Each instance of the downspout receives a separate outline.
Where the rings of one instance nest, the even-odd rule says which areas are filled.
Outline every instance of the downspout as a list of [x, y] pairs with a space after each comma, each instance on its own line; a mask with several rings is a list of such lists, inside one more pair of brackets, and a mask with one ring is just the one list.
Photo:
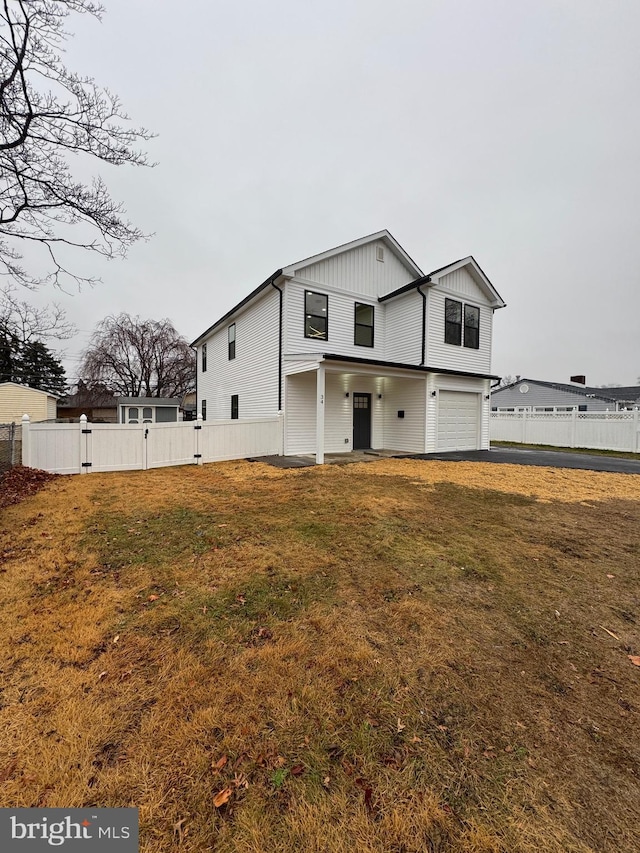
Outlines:
[[283, 342], [282, 338], [283, 318], [283, 290], [275, 284], [273, 279], [270, 284], [279, 292], [279, 310], [278, 361], [278, 412], [282, 412], [282, 356]]
[[195, 377], [195, 382], [196, 404], [196, 419], [198, 414], [198, 356], [198, 352], [197, 347], [189, 347], [194, 351], [195, 355], [196, 364]]
[[426, 358], [426, 323], [427, 301], [427, 295], [420, 289], [421, 285], [417, 285], [417, 292], [422, 296], [423, 301], [422, 322], [422, 333], [421, 356], [420, 366], [424, 366]]

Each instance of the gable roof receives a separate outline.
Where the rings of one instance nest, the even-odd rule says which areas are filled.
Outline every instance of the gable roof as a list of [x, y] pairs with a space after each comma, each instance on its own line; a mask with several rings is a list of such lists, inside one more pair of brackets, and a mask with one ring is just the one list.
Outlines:
[[572, 393], [582, 396], [594, 397], [608, 402], [635, 401], [640, 400], [640, 386], [609, 387], [601, 388], [531, 379], [522, 378], [501, 388], [491, 391], [494, 395], [506, 390], [512, 389], [523, 383], [532, 384], [555, 390]]
[[378, 298], [381, 303], [416, 288], [421, 284], [432, 286], [436, 285], [441, 278], [460, 268], [466, 268], [476, 283], [485, 294], [494, 308], [503, 308], [506, 304], [496, 289], [492, 284], [473, 256], [467, 256], [430, 272], [403, 286]]
[[412, 275], [419, 277], [423, 276], [423, 272], [386, 228], [380, 231], [338, 246], [316, 255], [304, 259], [284, 267], [282, 271], [284, 275], [294, 276], [298, 270], [312, 265], [352, 250], [374, 242], [381, 242], [399, 259]]
[[196, 347], [201, 343], [214, 331], [233, 317], [237, 312], [255, 299], [266, 289], [272, 285], [280, 278], [291, 278], [299, 270], [327, 259], [374, 242], [382, 242], [401, 262], [416, 279], [398, 289], [379, 298], [380, 303], [415, 288], [422, 284], [436, 285], [439, 278], [461, 267], [466, 267], [476, 282], [487, 295], [492, 306], [496, 308], [504, 307], [505, 303], [472, 256], [461, 259], [425, 274], [386, 228], [374, 233], [288, 265], [277, 270], [256, 288], [196, 338], [189, 346]]
[[8, 386], [12, 386], [23, 390], [27, 390], [36, 393], [43, 394], [46, 396], [51, 397], [57, 400], [62, 398], [61, 396], [52, 393], [48, 391], [44, 391], [40, 389], [35, 388], [11, 381], [7, 381], [3, 382], [0, 382], [0, 388]]

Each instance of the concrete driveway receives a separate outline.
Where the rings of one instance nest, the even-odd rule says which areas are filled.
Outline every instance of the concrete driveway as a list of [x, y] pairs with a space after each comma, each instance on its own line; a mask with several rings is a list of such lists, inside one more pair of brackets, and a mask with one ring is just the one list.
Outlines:
[[586, 470], [633, 474], [640, 474], [640, 458], [634, 459], [594, 455], [586, 453], [573, 453], [551, 450], [536, 450], [520, 448], [494, 448], [487, 451], [461, 451], [420, 455], [411, 457], [427, 460], [456, 461], [476, 461], [503, 464], [513, 464]]

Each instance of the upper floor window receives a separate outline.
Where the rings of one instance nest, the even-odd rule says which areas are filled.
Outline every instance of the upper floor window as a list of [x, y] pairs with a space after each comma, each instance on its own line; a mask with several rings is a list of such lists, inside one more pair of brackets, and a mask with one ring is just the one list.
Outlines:
[[445, 344], [461, 345], [462, 339], [462, 303], [456, 300], [445, 298]]
[[235, 359], [236, 353], [236, 327], [235, 323], [228, 326], [228, 360], [232, 360]]
[[445, 343], [459, 346], [463, 345], [468, 348], [479, 349], [480, 309], [476, 306], [465, 304], [457, 300], [445, 298]]
[[464, 346], [470, 348], [479, 349], [479, 332], [480, 310], [478, 307], [465, 304], [464, 309]]
[[207, 368], [207, 345], [205, 342], [202, 346], [201, 357], [201, 366], [202, 372], [206, 372]]
[[236, 394], [231, 396], [231, 419], [238, 419], [239, 415], [239, 396]]
[[321, 340], [328, 340], [328, 298], [326, 294], [320, 294], [309, 291], [305, 291], [305, 320], [304, 337]]
[[354, 327], [354, 344], [360, 346], [373, 347], [374, 343], [374, 306], [355, 302]]

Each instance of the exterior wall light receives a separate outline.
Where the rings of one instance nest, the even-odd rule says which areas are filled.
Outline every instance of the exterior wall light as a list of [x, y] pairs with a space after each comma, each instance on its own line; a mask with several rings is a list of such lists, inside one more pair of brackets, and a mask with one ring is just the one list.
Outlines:
[[345, 398], [349, 398], [350, 395], [348, 391], [345, 394]]
[[434, 398], [437, 396], [437, 392], [434, 390], [433, 390], [430, 395], [433, 399]]

